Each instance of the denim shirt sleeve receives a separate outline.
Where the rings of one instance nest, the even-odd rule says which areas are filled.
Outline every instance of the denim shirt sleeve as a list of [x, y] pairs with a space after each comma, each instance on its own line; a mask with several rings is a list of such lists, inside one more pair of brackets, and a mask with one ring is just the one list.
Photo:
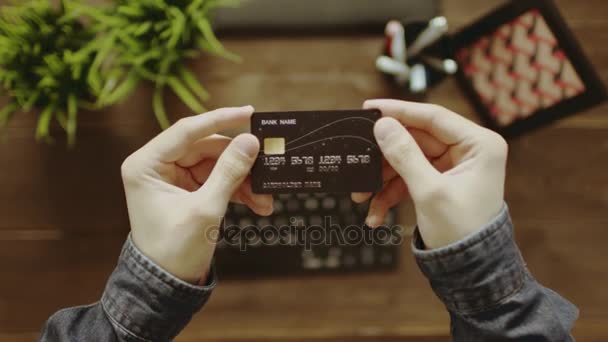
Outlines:
[[578, 308], [553, 291], [540, 285], [529, 272], [513, 238], [513, 228], [506, 204], [499, 215], [482, 229], [458, 242], [433, 250], [426, 250], [418, 230], [416, 230], [412, 244], [417, 263], [424, 274], [429, 280], [434, 291], [447, 308], [451, 318], [451, 331], [454, 341], [572, 341], [570, 332], [578, 315]]
[[215, 276], [213, 268], [205, 286], [195, 286], [180, 280], [168, 273], [145, 256], [138, 250], [129, 237], [122, 250], [117, 266], [110, 277], [100, 301], [92, 305], [63, 309], [51, 316], [44, 326], [40, 341], [168, 341], [174, 338], [187, 324], [195, 313], [199, 311], [208, 299], [215, 285]]

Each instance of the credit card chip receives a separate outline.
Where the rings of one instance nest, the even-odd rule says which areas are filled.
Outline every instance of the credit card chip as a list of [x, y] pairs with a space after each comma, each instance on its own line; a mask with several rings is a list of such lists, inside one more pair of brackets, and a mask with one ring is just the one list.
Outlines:
[[270, 138], [264, 138], [263, 146], [264, 152], [264, 154], [269, 155], [280, 155], [285, 154], [285, 138], [272, 137]]

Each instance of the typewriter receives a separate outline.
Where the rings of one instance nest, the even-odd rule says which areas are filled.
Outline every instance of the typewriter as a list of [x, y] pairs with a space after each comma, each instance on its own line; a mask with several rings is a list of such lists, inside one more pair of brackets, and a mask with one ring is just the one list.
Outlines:
[[263, 217], [257, 215], [243, 205], [231, 204], [223, 222], [221, 238], [217, 246], [215, 262], [218, 275], [226, 277], [268, 276], [296, 274], [312, 274], [390, 270], [397, 266], [401, 233], [394, 224], [396, 217], [395, 211], [390, 212], [382, 228], [372, 229], [364, 225], [369, 203], [357, 204], [353, 202], [348, 194], [282, 194], [275, 197], [273, 216]]

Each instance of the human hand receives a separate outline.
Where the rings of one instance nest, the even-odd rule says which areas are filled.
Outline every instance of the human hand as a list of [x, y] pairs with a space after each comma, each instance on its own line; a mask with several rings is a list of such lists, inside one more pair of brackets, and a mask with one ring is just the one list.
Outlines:
[[230, 201], [244, 203], [259, 215], [270, 215], [273, 211], [271, 195], [254, 195], [248, 175], [259, 151], [259, 140], [250, 134], [242, 134], [233, 139], [216, 134], [217, 132], [247, 124], [253, 111], [251, 106], [237, 108], [225, 108], [182, 119], [153, 139], [126, 159], [121, 167], [131, 226], [133, 243], [149, 258], [171, 274], [187, 282], [194, 283], [206, 280], [215, 247], [217, 230]]
[[[503, 204], [506, 160], [508, 147], [504, 139], [496, 133], [480, 126], [451, 111], [437, 105], [391, 100], [367, 100], [364, 105], [365, 109], [378, 108], [384, 116], [375, 124], [374, 133], [386, 160], [383, 170], [384, 187], [371, 201], [366, 223], [373, 227], [382, 223], [389, 209], [408, 196], [414, 203], [419, 232], [427, 248], [433, 249], [455, 242], [480, 229], [499, 213]], [[372, 194], [356, 193], [351, 195], [355, 202], [364, 202]]]

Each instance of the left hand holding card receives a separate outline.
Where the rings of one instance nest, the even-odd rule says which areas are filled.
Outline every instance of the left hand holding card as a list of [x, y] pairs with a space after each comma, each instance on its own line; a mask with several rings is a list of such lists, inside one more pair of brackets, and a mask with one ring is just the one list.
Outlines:
[[122, 175], [128, 208], [132, 241], [142, 253], [164, 269], [180, 279], [194, 284], [205, 281], [214, 252], [218, 229], [229, 201], [243, 202], [260, 215], [270, 215], [273, 203], [271, 196], [252, 194], [248, 175], [258, 153], [259, 144], [256, 138], [249, 134], [243, 134], [231, 139], [215, 134], [221, 131], [246, 125], [253, 111], [251, 106], [239, 108], [225, 108], [183, 119], [161, 133], [125, 160], [122, 166]]

